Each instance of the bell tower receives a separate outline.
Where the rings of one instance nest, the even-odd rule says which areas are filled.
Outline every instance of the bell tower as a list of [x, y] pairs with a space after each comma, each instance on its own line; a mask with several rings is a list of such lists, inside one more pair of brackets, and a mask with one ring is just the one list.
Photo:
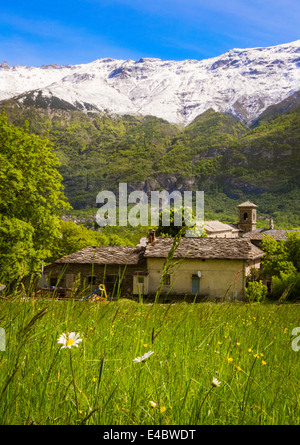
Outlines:
[[249, 201], [247, 201], [237, 206], [239, 210], [239, 215], [238, 228], [243, 231], [246, 232], [250, 232], [256, 229], [256, 212], [257, 206], [253, 203]]

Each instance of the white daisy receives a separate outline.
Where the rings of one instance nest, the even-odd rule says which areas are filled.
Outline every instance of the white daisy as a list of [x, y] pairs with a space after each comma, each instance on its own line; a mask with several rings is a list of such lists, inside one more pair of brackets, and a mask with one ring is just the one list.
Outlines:
[[135, 363], [142, 362], [148, 359], [154, 352], [155, 351], [149, 351], [146, 353], [141, 357], [137, 357], [133, 360]]
[[74, 346], [78, 347], [78, 343], [82, 341], [81, 337], [80, 339], [79, 336], [81, 334], [73, 332], [72, 332], [70, 333], [63, 333], [58, 339], [58, 343], [64, 345], [60, 347], [62, 348], [61, 349], [65, 348], [69, 348], [69, 349], [73, 346]]
[[213, 377], [212, 384], [213, 386], [218, 387], [219, 387], [221, 383], [220, 380], [219, 382], [217, 378]]

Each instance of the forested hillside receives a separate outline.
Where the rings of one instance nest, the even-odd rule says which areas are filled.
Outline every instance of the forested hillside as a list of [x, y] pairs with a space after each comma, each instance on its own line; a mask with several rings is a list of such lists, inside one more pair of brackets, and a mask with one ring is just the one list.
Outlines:
[[296, 99], [292, 104], [281, 104], [267, 112], [249, 128], [232, 116], [209, 110], [199, 116], [187, 127], [181, 128], [156, 117], [148, 116], [115, 116], [93, 112], [86, 114], [68, 107], [68, 103], [36, 104], [10, 100], [1, 103], [11, 123], [22, 127], [27, 119], [30, 132], [40, 135], [48, 134], [61, 163], [59, 170], [64, 179], [65, 193], [74, 209], [81, 209], [95, 205], [97, 193], [102, 190], [117, 191], [119, 182], [127, 182], [130, 189], [149, 190], [167, 189], [204, 190], [206, 217], [234, 222], [237, 214], [235, 206], [243, 200], [250, 199], [259, 206], [259, 214], [273, 216], [278, 227], [298, 227], [300, 219], [299, 194], [300, 108]]

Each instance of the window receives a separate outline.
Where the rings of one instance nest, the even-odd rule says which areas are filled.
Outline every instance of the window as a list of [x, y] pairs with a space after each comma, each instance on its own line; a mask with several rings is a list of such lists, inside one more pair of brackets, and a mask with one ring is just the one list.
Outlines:
[[89, 276], [88, 279], [88, 284], [92, 284], [92, 285], [96, 284], [96, 277], [94, 276]]
[[51, 288], [53, 288], [60, 287], [60, 288], [64, 287], [64, 279], [56, 277], [51, 277], [49, 283]]
[[54, 277], [50, 278], [50, 287], [55, 287], [57, 286], [58, 278], [52, 278]]
[[137, 282], [140, 284], [144, 284], [144, 277], [142, 276], [137, 276]]
[[171, 278], [170, 274], [168, 274], [164, 277], [163, 284], [166, 285], [170, 285], [171, 283]]
[[243, 219], [246, 220], [248, 219], [248, 213], [246, 212], [244, 212]]

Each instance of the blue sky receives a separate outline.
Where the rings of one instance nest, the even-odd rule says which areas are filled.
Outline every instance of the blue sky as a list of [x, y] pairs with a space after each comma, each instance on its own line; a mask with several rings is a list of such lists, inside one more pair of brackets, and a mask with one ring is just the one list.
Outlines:
[[293, 41], [300, 38], [300, 0], [100, 0], [27, 0], [14, 0], [10, 2], [2, 1], [0, 13], [0, 62], [6, 61], [11, 65], [39, 66], [52, 63], [65, 64], [87, 63], [100, 58], [132, 59], [137, 60], [142, 57], [156, 57], [165, 60], [201, 59], [217, 56], [232, 48], [266, 47]]

